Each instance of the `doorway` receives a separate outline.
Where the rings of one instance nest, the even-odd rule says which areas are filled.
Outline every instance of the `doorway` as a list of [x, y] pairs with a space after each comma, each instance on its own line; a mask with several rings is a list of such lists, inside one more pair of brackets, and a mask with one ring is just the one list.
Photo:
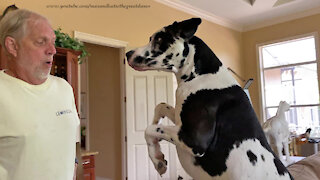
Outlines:
[[109, 180], [124, 179], [126, 172], [125, 168], [126, 164], [124, 156], [125, 152], [123, 147], [124, 145], [123, 121], [122, 117], [124, 109], [123, 94], [124, 87], [123, 82], [124, 67], [123, 62], [126, 42], [123, 42], [107, 38], [79, 32], [75, 32], [74, 36], [85, 44], [86, 48], [90, 55], [80, 66], [80, 95], [81, 99], [80, 108], [80, 114], [82, 130], [85, 128], [85, 150], [99, 153], [95, 158], [95, 174], [97, 180]]

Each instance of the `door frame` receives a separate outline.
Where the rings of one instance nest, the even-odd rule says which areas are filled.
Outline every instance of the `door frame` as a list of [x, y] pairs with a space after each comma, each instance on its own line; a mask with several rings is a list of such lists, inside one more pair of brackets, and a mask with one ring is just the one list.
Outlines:
[[[121, 93], [120, 97], [121, 107], [121, 149], [122, 159], [121, 157], [122, 165], [122, 180], [126, 180], [127, 174], [127, 158], [126, 153], [127, 149], [126, 142], [126, 106], [125, 97], [126, 93], [125, 80], [125, 59], [124, 61], [125, 52], [128, 47], [128, 42], [118, 40], [114, 39], [87, 33], [76, 31], [74, 31], [74, 38], [78, 39], [79, 41], [102, 46], [117, 48], [120, 50], [120, 57], [119, 61], [120, 65], [120, 89]], [[87, 137], [86, 142], [90, 143]], [[89, 111], [87, 115], [89, 118]], [[80, 77], [80, 74], [78, 74], [78, 77]], [[79, 89], [80, 87], [80, 82], [79, 84]], [[87, 132], [89, 129], [88, 127]]]

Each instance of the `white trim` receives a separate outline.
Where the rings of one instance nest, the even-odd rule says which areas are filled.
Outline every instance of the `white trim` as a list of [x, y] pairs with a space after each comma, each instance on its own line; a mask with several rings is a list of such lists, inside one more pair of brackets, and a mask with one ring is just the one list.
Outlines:
[[[109, 47], [120, 48], [120, 61], [119, 59], [120, 67], [120, 89], [121, 93], [120, 97], [121, 107], [121, 151], [122, 159], [121, 157], [122, 165], [122, 180], [126, 180], [127, 174], [127, 159], [126, 152], [126, 150], [127, 152], [125, 139], [126, 135], [126, 123], [125, 104], [124, 100], [125, 94], [125, 67], [123, 64], [124, 53], [125, 53], [128, 43], [129, 42], [126, 42], [101, 36], [85, 33], [77, 31], [74, 31], [74, 38], [75, 38], [83, 42]], [[87, 91], [89, 95], [89, 88]]]
[[120, 49], [120, 58], [119, 62], [120, 62], [120, 91], [121, 113], [121, 141], [122, 167], [122, 180], [126, 180], [127, 178], [127, 144], [126, 139], [127, 133], [126, 135], [127, 130], [126, 119], [126, 104], [125, 100], [126, 96], [126, 77], [124, 57], [125, 56], [126, 48], [124, 47]]
[[320, 13], [320, 7], [305, 11], [298, 13], [296, 13], [291, 15], [280, 17], [274, 18], [270, 20], [263, 21], [263, 22], [250, 25], [244, 26], [243, 25], [243, 29], [242, 27], [243, 32], [249, 31], [265, 27], [269, 26], [286, 22], [293, 20], [310, 16]]
[[230, 28], [234, 30], [242, 32], [243, 30], [243, 26], [237, 23], [225, 18], [219, 17], [213, 14], [206, 11], [202, 10], [198, 8], [193, 7], [190, 5], [180, 0], [154, 0], [157, 2], [176, 9], [187, 13], [195, 16], [200, 17], [206, 20], [225, 27]]
[[192, 6], [186, 3], [181, 0], [154, 0], [154, 1], [187, 13], [207, 20], [211, 22], [225, 27], [230, 28], [237, 31], [244, 32], [253, 30], [269, 26], [297, 19], [313, 15], [318, 14], [320, 13], [320, 7], [293, 14], [281, 17], [278, 17], [258, 23], [246, 25], [244, 24], [240, 24], [236, 22], [229, 19], [223, 18], [208, 12], [199, 8], [192, 7]]
[[319, 80], [320, 76], [320, 51], [319, 47], [320, 49], [319, 42], [319, 35], [318, 33], [314, 33], [315, 41], [316, 56], [317, 60], [316, 59], [317, 63], [317, 69], [318, 75], [317, 73], [318, 77], [318, 86], [320, 92], [320, 78]]
[[[298, 39], [301, 39], [313, 36], [315, 40], [316, 57], [316, 61], [318, 64], [318, 78], [320, 77], [319, 66], [320, 68], [319, 58], [320, 54], [319, 53], [319, 44], [318, 40], [319, 40], [318, 32], [313, 32], [309, 33], [298, 35], [270, 41], [262, 43], [256, 45], [256, 51], [258, 60], [257, 73], [258, 71], [258, 76], [259, 96], [260, 100], [261, 98], [260, 105], [260, 117], [263, 123], [266, 119], [265, 112], [266, 103], [265, 105], [265, 100], [264, 85], [265, 84], [264, 79], [263, 71], [265, 70], [263, 67], [263, 60], [261, 51], [262, 47], [272, 44], [277, 44], [290, 41], [294, 41]], [[318, 83], [319, 85], [319, 90], [320, 88], [320, 83]], [[309, 62], [304, 63], [305, 64]]]
[[118, 48], [123, 48], [127, 47], [128, 43], [129, 42], [126, 42], [114, 39], [101, 36], [91, 34], [75, 31], [74, 32], [74, 37], [79, 40], [85, 42], [99, 45], [111, 47]]
[[[294, 108], [305, 107], [309, 107], [320, 106], [320, 104], [304, 104], [300, 105], [290, 105], [290, 108]], [[280, 106], [267, 106], [264, 108], [277, 108]]]
[[260, 111], [259, 118], [261, 122], [259, 123], [263, 123], [265, 121], [266, 117], [265, 118], [265, 113], [263, 105], [265, 104], [265, 98], [264, 94], [266, 94], [262, 91], [264, 91], [264, 78], [262, 68], [262, 62], [261, 60], [262, 56], [260, 52], [261, 52], [261, 47], [258, 43], [258, 45], [256, 45], [256, 57], [258, 61], [257, 63], [257, 67], [258, 83], [258, 88], [259, 92], [258, 93], [258, 98], [260, 99], [259, 108], [260, 106]]
[[312, 33], [307, 33], [299, 35], [292, 36], [279, 39], [275, 40], [268, 41], [263, 43], [257, 44], [260, 46], [267, 46], [273, 44], [271, 45], [276, 44], [280, 44], [285, 42], [296, 41], [297, 39], [301, 39], [306, 38], [313, 36], [316, 37], [317, 33], [318, 32], [310, 32]]
[[113, 179], [105, 178], [97, 176], [96, 179], [97, 180], [111, 180]]
[[315, 61], [308, 61], [297, 63], [288, 64], [284, 65], [275, 66], [264, 68], [262, 69], [265, 70], [269, 70], [274, 69], [285, 68], [289, 67], [298, 66], [310, 64], [317, 63], [317, 60], [313, 60]]

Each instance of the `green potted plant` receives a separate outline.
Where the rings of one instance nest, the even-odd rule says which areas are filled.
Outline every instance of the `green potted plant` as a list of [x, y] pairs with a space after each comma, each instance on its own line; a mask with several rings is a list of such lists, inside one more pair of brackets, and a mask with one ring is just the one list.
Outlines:
[[89, 54], [86, 50], [84, 44], [78, 40], [69, 36], [68, 34], [61, 32], [61, 28], [60, 27], [56, 30], [54, 30], [56, 37], [55, 46], [58, 47], [70, 49], [77, 51], [81, 51], [81, 54], [80, 54], [78, 63], [81, 64], [83, 58], [89, 55]]

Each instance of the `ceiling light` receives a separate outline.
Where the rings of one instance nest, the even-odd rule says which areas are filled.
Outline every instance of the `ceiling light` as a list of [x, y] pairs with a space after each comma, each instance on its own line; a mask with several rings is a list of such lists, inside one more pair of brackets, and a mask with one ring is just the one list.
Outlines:
[[285, 4], [295, 1], [296, 0], [277, 0], [275, 4], [272, 6], [275, 7]]
[[248, 3], [253, 6], [253, 4], [254, 4], [256, 0], [242, 0]]

